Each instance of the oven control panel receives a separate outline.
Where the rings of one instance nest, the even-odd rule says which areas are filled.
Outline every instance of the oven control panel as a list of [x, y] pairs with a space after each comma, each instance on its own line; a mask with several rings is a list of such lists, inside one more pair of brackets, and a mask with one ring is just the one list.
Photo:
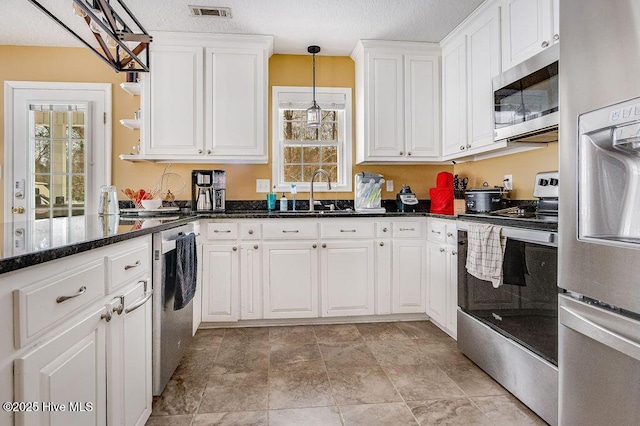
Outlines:
[[542, 172], [536, 174], [536, 181], [533, 194], [535, 197], [542, 198], [558, 198], [559, 194], [559, 175], [558, 171], [551, 171], [549, 172]]

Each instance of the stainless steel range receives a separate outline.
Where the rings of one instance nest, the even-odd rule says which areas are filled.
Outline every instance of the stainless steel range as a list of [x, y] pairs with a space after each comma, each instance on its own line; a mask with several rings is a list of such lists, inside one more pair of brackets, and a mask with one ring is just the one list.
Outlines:
[[[484, 215], [463, 215], [458, 222], [459, 255], [458, 260], [458, 348], [485, 371], [550, 424], [557, 424], [558, 352], [557, 259], [558, 172], [546, 172], [537, 174], [534, 193], [540, 201]], [[478, 279], [467, 271], [468, 231], [478, 221], [488, 222], [501, 227], [501, 235], [504, 239], [503, 284], [496, 288], [491, 282]]]

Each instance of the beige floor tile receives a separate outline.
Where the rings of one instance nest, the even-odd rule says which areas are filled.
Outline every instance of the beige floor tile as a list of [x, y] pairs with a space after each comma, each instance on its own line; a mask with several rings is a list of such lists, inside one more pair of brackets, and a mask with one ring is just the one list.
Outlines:
[[295, 345], [290, 345], [272, 344], [269, 357], [270, 369], [275, 370], [294, 370], [298, 368], [295, 364], [304, 363], [311, 361], [321, 361], [322, 359], [318, 345], [314, 342], [313, 344]]
[[352, 367], [342, 370], [330, 371], [329, 376], [334, 396], [338, 405], [366, 404], [373, 403], [396, 402], [402, 401], [402, 399], [384, 372], [381, 367]]
[[408, 336], [394, 323], [367, 323], [363, 324], [357, 324], [356, 327], [365, 340], [369, 341], [372, 340], [399, 340], [408, 339]]
[[415, 339], [425, 339], [433, 342], [446, 341], [453, 341], [453, 339], [443, 331], [429, 321], [410, 321], [406, 322], [399, 322], [395, 324], [410, 338]]
[[145, 425], [148, 426], [190, 426], [192, 421], [193, 415], [177, 415], [175, 416], [153, 416], [149, 418]]
[[430, 400], [428, 401], [411, 401], [407, 403], [409, 407], [421, 426], [456, 425], [492, 426], [491, 422], [468, 398], [458, 398], [456, 399]]
[[354, 324], [338, 324], [336, 325], [319, 325], [313, 327], [318, 343], [356, 342], [363, 341], [363, 338]]
[[212, 374], [245, 373], [267, 371], [269, 362], [269, 351], [270, 349], [268, 341], [253, 343], [236, 343], [229, 345], [225, 345], [224, 341], [219, 350], [211, 369]]
[[269, 377], [269, 409], [294, 408], [326, 406], [334, 405], [334, 401], [331, 390], [327, 374], [323, 366], [319, 364], [309, 363], [309, 368], [297, 371], [271, 371]]
[[194, 350], [207, 349], [212, 347], [219, 346], [222, 342], [225, 333], [225, 329], [199, 329], [193, 339], [190, 349]]
[[215, 375], [211, 376], [202, 398], [198, 413], [230, 412], [260, 410], [266, 410], [267, 406], [267, 390], [268, 377], [266, 373], [240, 373], [234, 374]]
[[382, 425], [387, 426], [418, 425], [405, 403], [388, 403], [386, 404], [376, 404], [356, 405], [340, 406], [339, 409], [346, 425], [349, 426], [353, 425], [372, 426]]
[[152, 415], [168, 415], [191, 414], [196, 412], [200, 403], [209, 375], [207, 374], [199, 374], [198, 372], [189, 374], [174, 374], [165, 387], [161, 395], [153, 398]]
[[207, 349], [197, 350], [188, 350], [173, 374], [177, 375], [190, 375], [192, 374], [205, 375], [209, 374], [211, 365], [217, 354], [219, 349], [219, 345], [212, 346]]
[[297, 425], [312, 426], [341, 426], [342, 424], [338, 411], [336, 407], [320, 407], [292, 409], [269, 410], [269, 426], [293, 426]]
[[249, 343], [253, 344], [269, 342], [269, 334], [270, 332], [268, 327], [252, 327], [248, 328], [232, 328], [226, 329], [222, 343], [223, 346], [236, 345], [240, 344], [240, 345]]
[[468, 363], [463, 363], [444, 365], [440, 367], [468, 396], [481, 396], [508, 395], [507, 391], [487, 374], [475, 365], [470, 362]]
[[289, 344], [297, 345], [306, 344], [317, 344], [313, 326], [287, 326], [285, 327], [270, 327], [270, 338], [271, 344], [280, 344], [278, 345]]
[[401, 365], [397, 366], [386, 366], [384, 369], [390, 379], [405, 401], [417, 401], [431, 399], [444, 399], [465, 397], [466, 396], [463, 392], [442, 370], [435, 366], [421, 365], [416, 366], [412, 365]]
[[367, 345], [381, 365], [385, 366], [408, 365], [417, 365], [426, 364], [433, 365], [433, 363], [425, 352], [421, 350], [420, 345], [417, 340], [397, 340], [393, 341], [387, 340], [373, 341], [367, 342]]
[[423, 340], [416, 340], [417, 343], [422, 351], [427, 354], [434, 363], [439, 366], [447, 366], [459, 364], [466, 365], [475, 365], [453, 345], [441, 342], [437, 343], [433, 343]]
[[345, 343], [323, 343], [319, 344], [320, 349], [324, 361], [328, 370], [344, 369], [348, 367], [379, 366], [378, 362], [369, 348], [366, 343], [362, 342]]
[[494, 425], [501, 426], [518, 426], [541, 425], [547, 424], [521, 402], [511, 395], [504, 395], [506, 396], [476, 397], [470, 398], [491, 421]]
[[208, 413], [195, 415], [192, 426], [268, 426], [268, 415], [266, 410], [264, 411], [229, 412], [227, 413]]

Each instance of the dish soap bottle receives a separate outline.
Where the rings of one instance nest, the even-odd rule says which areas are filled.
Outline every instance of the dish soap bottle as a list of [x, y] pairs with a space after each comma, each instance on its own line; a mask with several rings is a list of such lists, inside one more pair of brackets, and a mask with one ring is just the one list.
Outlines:
[[280, 211], [285, 212], [283, 211], [287, 211], [288, 205], [288, 201], [283, 191], [280, 201]]

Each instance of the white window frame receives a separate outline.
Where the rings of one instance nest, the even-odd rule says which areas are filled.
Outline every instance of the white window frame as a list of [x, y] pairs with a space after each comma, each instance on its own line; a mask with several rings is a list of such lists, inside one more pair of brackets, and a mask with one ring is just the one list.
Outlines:
[[[316, 87], [316, 99], [322, 108], [322, 98], [329, 98], [339, 95], [344, 97], [344, 121], [341, 135], [342, 143], [338, 145], [338, 175], [341, 179], [336, 184], [332, 183], [330, 191], [326, 182], [321, 182], [317, 180], [314, 184], [314, 192], [352, 192], [352, 154], [353, 148], [352, 125], [352, 88], [322, 87]], [[307, 94], [309, 107], [312, 102], [312, 87], [273, 86], [272, 91], [272, 184], [277, 192], [289, 192], [291, 188], [290, 184], [283, 184], [283, 143], [282, 139], [284, 120], [280, 111], [281, 102], [287, 102], [289, 97], [300, 98], [295, 94]], [[296, 188], [298, 192], [310, 192], [310, 183], [297, 183]]]

